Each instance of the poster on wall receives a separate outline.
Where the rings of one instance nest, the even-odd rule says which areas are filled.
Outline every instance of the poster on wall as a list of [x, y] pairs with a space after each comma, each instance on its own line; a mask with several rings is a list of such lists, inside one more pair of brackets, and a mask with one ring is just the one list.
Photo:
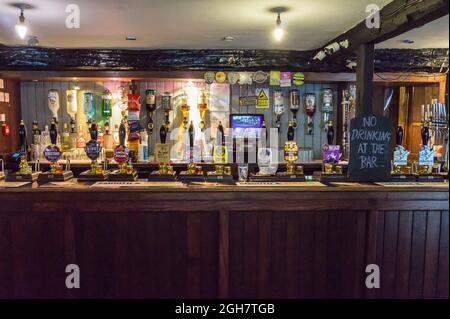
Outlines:
[[10, 101], [9, 93], [5, 93], [5, 98], [4, 99], [6, 103], [9, 103]]
[[210, 87], [210, 103], [209, 110], [212, 112], [229, 112], [230, 108], [230, 84], [223, 84], [213, 83]]
[[5, 102], [5, 96], [4, 92], [0, 92], [0, 102]]

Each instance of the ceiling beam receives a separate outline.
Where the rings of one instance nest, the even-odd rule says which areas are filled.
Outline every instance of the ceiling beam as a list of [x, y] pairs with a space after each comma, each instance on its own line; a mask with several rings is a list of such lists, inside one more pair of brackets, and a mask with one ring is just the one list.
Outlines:
[[367, 28], [365, 19], [354, 27], [331, 41], [327, 44], [339, 43], [348, 39], [349, 45], [347, 49], [342, 49], [331, 55], [329, 61], [337, 57], [355, 51], [361, 45], [368, 43], [379, 43], [402, 34], [413, 29], [420, 27], [427, 23], [449, 14], [449, 0], [395, 0], [388, 4], [379, 11], [380, 19], [380, 23], [379, 28]]

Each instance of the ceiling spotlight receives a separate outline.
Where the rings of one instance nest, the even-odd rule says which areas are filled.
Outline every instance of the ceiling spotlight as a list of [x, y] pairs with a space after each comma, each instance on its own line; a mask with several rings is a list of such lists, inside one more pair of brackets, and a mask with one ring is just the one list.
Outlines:
[[30, 36], [28, 40], [28, 46], [39, 46], [39, 41], [37, 37], [38, 36]]
[[413, 44], [416, 42], [414, 40], [410, 39], [405, 39], [400, 41], [403, 43], [406, 44]]
[[274, 31], [274, 36], [276, 40], [278, 42], [282, 40], [283, 35], [284, 31], [281, 25], [281, 13], [278, 13], [277, 19], [276, 22], [276, 27]]
[[226, 42], [230, 42], [235, 40], [236, 39], [232, 36], [224, 36], [222, 40]]
[[25, 9], [21, 8], [21, 13], [19, 17], [19, 25], [18, 23], [15, 27], [16, 32], [20, 38], [21, 40], [25, 39], [26, 35], [28, 30], [25, 24], [24, 10]]

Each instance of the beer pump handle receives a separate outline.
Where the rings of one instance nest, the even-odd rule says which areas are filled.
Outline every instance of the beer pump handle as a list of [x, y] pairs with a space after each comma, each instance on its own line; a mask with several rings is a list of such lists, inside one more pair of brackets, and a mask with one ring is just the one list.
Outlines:
[[192, 121], [189, 127], [189, 141], [190, 149], [193, 149], [194, 145], [194, 127]]
[[55, 121], [56, 120], [52, 120], [50, 127], [50, 131], [49, 132], [51, 143], [52, 145], [56, 145], [57, 141], [57, 137], [58, 133], [57, 128]]
[[93, 121], [90, 126], [90, 129], [89, 129], [91, 140], [93, 140], [97, 141], [98, 136], [98, 132], [97, 123], [96, 125]]
[[334, 141], [335, 134], [334, 127], [331, 121], [328, 123], [327, 134], [327, 141], [328, 145], [332, 145]]
[[287, 140], [289, 141], [293, 141], [295, 137], [295, 134], [292, 122], [289, 122], [289, 124], [287, 134]]
[[429, 141], [429, 129], [426, 125], [422, 127], [421, 135], [422, 139], [422, 145], [427, 146]]
[[122, 121], [119, 128], [119, 140], [120, 146], [125, 146], [126, 132], [126, 128], [124, 122], [125, 121]]
[[162, 144], [165, 144], [166, 142], [167, 134], [167, 130], [165, 126], [166, 125], [162, 125], [160, 129], [160, 140]]
[[404, 134], [402, 126], [399, 126], [397, 130], [396, 141], [397, 139], [397, 145], [401, 146], [403, 143], [403, 138]]
[[221, 143], [221, 146], [225, 146], [225, 137], [224, 130], [223, 126], [221, 122], [219, 122], [218, 129], [218, 133], [217, 135], [218, 137], [220, 132]]
[[19, 144], [20, 152], [22, 153], [26, 153], [26, 140], [27, 134], [25, 124], [23, 120], [22, 120], [19, 125]]

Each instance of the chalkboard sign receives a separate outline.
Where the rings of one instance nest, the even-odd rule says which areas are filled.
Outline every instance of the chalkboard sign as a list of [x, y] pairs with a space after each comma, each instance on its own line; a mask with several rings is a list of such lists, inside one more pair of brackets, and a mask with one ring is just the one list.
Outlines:
[[348, 172], [350, 180], [361, 181], [383, 181], [390, 177], [391, 169], [391, 155], [392, 133], [392, 125], [390, 119], [383, 117], [379, 117], [372, 114], [369, 114], [353, 119], [350, 124], [350, 156]]

